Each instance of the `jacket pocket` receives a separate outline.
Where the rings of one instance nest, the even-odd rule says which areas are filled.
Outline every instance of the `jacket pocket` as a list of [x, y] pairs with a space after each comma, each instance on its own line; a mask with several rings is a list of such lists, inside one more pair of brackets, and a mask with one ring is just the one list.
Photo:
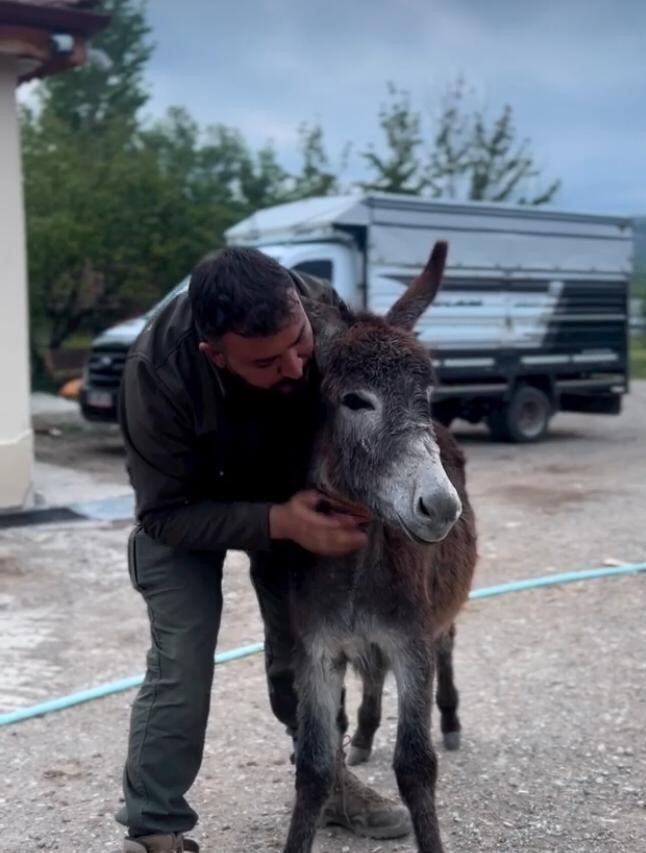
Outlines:
[[142, 531], [141, 525], [137, 524], [129, 535], [127, 550], [128, 564], [128, 569], [131, 583], [135, 590], [141, 593], [143, 590], [138, 573], [137, 558], [137, 537]]

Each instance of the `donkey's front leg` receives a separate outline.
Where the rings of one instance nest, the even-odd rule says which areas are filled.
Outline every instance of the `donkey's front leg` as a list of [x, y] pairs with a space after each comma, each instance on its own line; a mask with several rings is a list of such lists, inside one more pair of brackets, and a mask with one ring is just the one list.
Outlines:
[[420, 853], [443, 853], [435, 805], [435, 786], [437, 774], [437, 758], [431, 742], [430, 732], [434, 657], [432, 645], [424, 641], [410, 644], [393, 658], [393, 667], [399, 694], [399, 714], [396, 746], [393, 764], [400, 793], [410, 812]]
[[296, 798], [284, 853], [311, 853], [318, 821], [324, 805], [330, 794], [335, 780], [336, 758], [340, 744], [340, 733], [337, 719], [343, 687], [344, 665], [334, 664], [330, 659], [322, 660], [304, 656], [299, 663], [297, 677], [299, 723], [296, 758]]
[[358, 726], [351, 740], [351, 744], [347, 760], [348, 765], [357, 765], [368, 761], [371, 755], [375, 733], [379, 727], [381, 721], [383, 688], [387, 670], [387, 665], [378, 647], [373, 646], [366, 658], [361, 673], [363, 688], [362, 699], [358, 714]]

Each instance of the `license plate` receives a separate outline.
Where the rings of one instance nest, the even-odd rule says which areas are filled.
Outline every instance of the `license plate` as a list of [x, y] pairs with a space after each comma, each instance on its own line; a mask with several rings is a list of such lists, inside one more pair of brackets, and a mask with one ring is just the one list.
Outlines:
[[112, 394], [108, 392], [94, 391], [89, 391], [87, 397], [87, 405], [96, 408], [108, 409], [114, 407], [114, 399]]

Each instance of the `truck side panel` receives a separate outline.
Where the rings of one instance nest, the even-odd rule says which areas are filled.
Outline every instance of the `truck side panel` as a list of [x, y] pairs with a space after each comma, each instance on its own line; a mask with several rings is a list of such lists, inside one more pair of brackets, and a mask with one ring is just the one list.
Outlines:
[[366, 201], [370, 208], [369, 257], [371, 265], [418, 267], [427, 259], [431, 241], [444, 238], [450, 242], [449, 270], [456, 273], [460, 271], [497, 273], [518, 271], [547, 273], [558, 270], [560, 274], [589, 272], [597, 275], [616, 276], [630, 273], [633, 247], [631, 230], [628, 220], [619, 218], [571, 214], [545, 209], [468, 204], [445, 204], [428, 200], [371, 198]]
[[[614, 280], [586, 277], [574, 279], [486, 278], [464, 278], [449, 274], [433, 305], [418, 324], [418, 336], [432, 349], [441, 386], [439, 395], [457, 396], [463, 393], [467, 396], [508, 397], [517, 382], [526, 381], [541, 387], [557, 401], [562, 396], [562, 408], [595, 411], [589, 400], [581, 403], [580, 396], [601, 393], [610, 388], [626, 387], [628, 370], [627, 325], [627, 280]], [[376, 312], [385, 313], [411, 279], [411, 274], [380, 272], [371, 279], [369, 305]], [[609, 412], [617, 407], [605, 400], [596, 410]]]

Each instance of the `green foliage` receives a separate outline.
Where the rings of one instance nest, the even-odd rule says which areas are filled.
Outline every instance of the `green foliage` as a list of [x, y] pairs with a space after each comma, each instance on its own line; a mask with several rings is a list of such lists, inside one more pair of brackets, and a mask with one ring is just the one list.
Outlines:
[[347, 156], [347, 148], [342, 157], [342, 162], [336, 171], [332, 169], [326, 152], [322, 127], [315, 125], [309, 125], [305, 123], [299, 127], [300, 144], [303, 161], [301, 171], [294, 179], [294, 184], [290, 194], [297, 199], [329, 195], [339, 192], [339, 187], [337, 175], [343, 170]]
[[426, 182], [422, 176], [422, 164], [419, 158], [419, 151], [423, 141], [421, 133], [421, 115], [412, 109], [408, 92], [399, 90], [390, 82], [388, 88], [389, 101], [380, 108], [379, 121], [386, 139], [386, 155], [379, 155], [373, 145], [362, 154], [375, 176], [371, 180], [361, 184], [362, 188], [368, 191], [377, 191], [398, 193], [417, 194], [424, 188]]
[[112, 23], [92, 44], [105, 55], [102, 61], [47, 80], [40, 86], [37, 108], [22, 110], [21, 120], [27, 220], [33, 364], [35, 372], [44, 372], [48, 352], [61, 346], [74, 334], [90, 334], [121, 318], [149, 307], [181, 279], [204, 253], [221, 245], [225, 229], [255, 209], [292, 199], [336, 191], [336, 177], [329, 167], [320, 127], [301, 127], [302, 170], [291, 176], [281, 167], [271, 143], [253, 152], [237, 130], [218, 125], [201, 130], [184, 109], [174, 108], [152, 125], [142, 122], [139, 112], [148, 100], [142, 76], [152, 50], [141, 4], [135, 0], [111, 0], [104, 5], [112, 11]]
[[633, 275], [631, 282], [631, 296], [645, 300], [646, 300], [646, 272], [636, 271]]
[[57, 118], [75, 132], [90, 133], [99, 132], [117, 116], [134, 128], [138, 111], [149, 99], [143, 82], [145, 67], [154, 49], [149, 39], [150, 29], [146, 23], [143, 0], [105, 0], [103, 6], [112, 15], [110, 25], [92, 38], [91, 49], [106, 58], [100, 62], [90, 62], [74, 70], [48, 78], [41, 90], [43, 109]]
[[157, 212], [154, 198], [159, 188], [156, 166], [137, 137], [137, 112], [148, 98], [142, 82], [145, 65], [152, 51], [141, 4], [130, 0], [111, 0], [104, 5], [113, 13], [112, 24], [93, 41], [93, 49], [100, 51], [103, 60], [49, 79], [40, 86], [38, 108], [21, 112], [27, 229], [33, 354], [37, 356], [60, 346], [69, 335], [82, 328], [92, 329], [100, 314], [110, 317], [118, 311], [119, 294], [126, 285], [132, 294], [141, 289], [149, 274], [144, 253], [155, 236], [145, 232]]
[[66, 337], [84, 325], [90, 328], [98, 313], [107, 316], [118, 310], [118, 297], [126, 287], [131, 298], [146, 288], [151, 277], [173, 260], [174, 244], [167, 239], [165, 220], [172, 211], [173, 189], [164, 179], [151, 152], [134, 139], [126, 123], [116, 120], [105, 123], [100, 133], [93, 134], [92, 144], [85, 133], [76, 132], [50, 112], [43, 111], [37, 116], [25, 115], [23, 121], [23, 147], [33, 331], [41, 344], [53, 349], [60, 346]]
[[497, 118], [490, 122], [482, 112], [469, 106], [470, 96], [459, 78], [446, 92], [439, 118], [429, 133], [423, 133], [422, 116], [411, 106], [409, 94], [389, 84], [389, 100], [380, 110], [380, 124], [385, 137], [386, 155], [378, 155], [373, 147], [363, 154], [372, 171], [372, 179], [362, 184], [363, 188], [403, 193], [419, 193], [439, 198], [482, 200], [538, 205], [550, 202], [558, 190], [561, 182], [555, 181], [545, 188], [530, 192], [540, 173], [527, 140], [517, 141], [511, 107], [505, 106]]
[[646, 337], [631, 337], [630, 344], [631, 376], [635, 379], [646, 379]]
[[[337, 163], [330, 163], [321, 126], [302, 124], [299, 129], [301, 164], [293, 174], [283, 167], [271, 142], [254, 151], [237, 129], [218, 124], [201, 129], [184, 109], [175, 106], [154, 123], [141, 117], [149, 96], [144, 81], [145, 68], [153, 50], [141, 0], [105, 0], [112, 17], [110, 26], [91, 41], [95, 59], [81, 68], [50, 78], [40, 84], [36, 107], [22, 109], [21, 118], [27, 224], [33, 371], [44, 374], [49, 353], [74, 337], [92, 335], [110, 323], [145, 310], [188, 273], [200, 256], [222, 244], [225, 229], [255, 210], [282, 202], [341, 192], [339, 177], [347, 163], [348, 147]], [[539, 204], [555, 193], [556, 185], [530, 199], [523, 186], [537, 174], [526, 142], [517, 145], [509, 107], [490, 127], [480, 114], [467, 111], [461, 82], [449, 92], [432, 144], [422, 129], [422, 116], [412, 108], [409, 94], [391, 85], [378, 117], [386, 139], [385, 154], [372, 147], [362, 153], [372, 173], [364, 188], [384, 191], [503, 200], [511, 197]]]

